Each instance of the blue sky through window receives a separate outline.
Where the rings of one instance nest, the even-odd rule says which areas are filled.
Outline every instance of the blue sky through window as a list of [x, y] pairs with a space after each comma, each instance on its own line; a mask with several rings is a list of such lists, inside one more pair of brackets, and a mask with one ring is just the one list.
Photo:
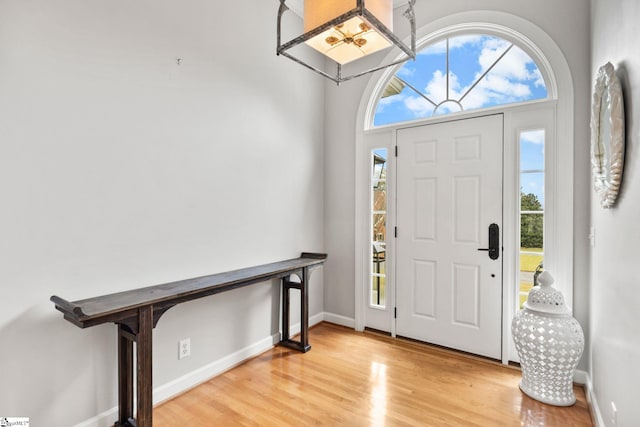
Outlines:
[[405, 63], [394, 75], [396, 91], [391, 94], [378, 100], [374, 121], [375, 126], [429, 117], [439, 114], [476, 109], [548, 97], [543, 77], [534, 61], [521, 49], [510, 42], [497, 37], [485, 35], [463, 35], [440, 41], [424, 48], [417, 56], [416, 60]]

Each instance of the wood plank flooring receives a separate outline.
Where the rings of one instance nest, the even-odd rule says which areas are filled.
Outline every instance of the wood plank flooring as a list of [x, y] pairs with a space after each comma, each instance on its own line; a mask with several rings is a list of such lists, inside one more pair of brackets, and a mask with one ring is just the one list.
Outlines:
[[279, 346], [155, 408], [153, 427], [176, 426], [202, 427], [221, 426], [302, 426], [312, 425], [343, 426], [502, 426], [548, 427], [593, 426], [583, 389], [575, 386], [578, 402], [573, 407], [557, 407], [543, 404], [528, 397], [519, 390], [520, 370], [493, 362], [421, 344], [370, 333], [361, 333], [325, 322], [310, 330], [311, 351], [304, 354]]

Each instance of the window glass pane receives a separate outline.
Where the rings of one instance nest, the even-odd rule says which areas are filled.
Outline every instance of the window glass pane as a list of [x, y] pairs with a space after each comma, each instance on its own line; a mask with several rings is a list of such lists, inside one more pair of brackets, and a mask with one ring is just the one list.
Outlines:
[[540, 213], [522, 213], [520, 217], [521, 219], [521, 230], [520, 237], [521, 243], [520, 245], [522, 250], [528, 251], [534, 249], [539, 249], [541, 252], [543, 248], [543, 232], [544, 216], [542, 212]]
[[386, 290], [386, 279], [385, 275], [372, 275], [371, 292], [371, 305], [385, 307]]
[[542, 268], [543, 260], [543, 253], [541, 249], [531, 249], [527, 250], [522, 250], [520, 254], [520, 276], [519, 299], [519, 304], [518, 308], [522, 308], [523, 303], [526, 301], [529, 291], [533, 288], [534, 278], [537, 272]]
[[[427, 47], [418, 53], [415, 61], [407, 61], [395, 74], [405, 82], [421, 91], [431, 98], [437, 103], [445, 99], [445, 93], [444, 88], [439, 87], [433, 83], [440, 81], [446, 74], [447, 51], [445, 39]], [[413, 96], [417, 96], [414, 92]]]
[[521, 132], [520, 137], [521, 162], [520, 167], [521, 171], [540, 171], [544, 170], [544, 148], [545, 134], [544, 130], [536, 130], [534, 131]]
[[521, 173], [520, 177], [521, 195], [521, 210], [544, 210], [544, 172], [536, 172], [534, 173]]
[[380, 126], [400, 122], [408, 121], [416, 118], [414, 112], [405, 104], [405, 100], [413, 93], [409, 88], [404, 88], [397, 94], [387, 96], [378, 100], [377, 105], [376, 113], [374, 117], [374, 126]]
[[374, 201], [373, 210], [375, 212], [381, 212], [386, 210], [386, 181], [373, 188], [374, 196], [373, 203]]
[[373, 187], [377, 188], [386, 181], [386, 149], [382, 150], [374, 150], [373, 155], [373, 169], [372, 173]]
[[406, 62], [389, 81], [378, 100], [374, 117], [374, 126], [400, 122], [455, 112], [482, 108], [544, 98], [548, 95], [542, 74], [532, 58], [521, 49], [510, 42], [495, 36], [470, 34], [458, 36], [439, 41], [422, 49], [418, 54], [416, 60]]
[[520, 231], [520, 251], [519, 258], [520, 266], [519, 297], [519, 308], [521, 308], [534, 284], [536, 276], [542, 271], [544, 254], [544, 151], [545, 135], [544, 130], [531, 130], [520, 133]]
[[450, 88], [460, 96], [464, 93], [464, 88], [469, 88], [477, 79], [481, 75], [483, 71], [481, 62], [477, 60], [478, 50], [485, 40], [496, 38], [480, 35], [466, 35], [454, 37], [449, 39], [449, 57], [450, 79]]
[[384, 212], [379, 214], [373, 214], [373, 231], [372, 242], [386, 242], [386, 215]]
[[370, 300], [370, 305], [380, 307], [386, 307], [386, 294], [385, 290], [386, 282], [386, 228], [387, 210], [386, 187], [387, 163], [387, 149], [377, 149], [372, 151], [372, 162], [373, 166], [371, 180], [371, 240], [372, 244]]

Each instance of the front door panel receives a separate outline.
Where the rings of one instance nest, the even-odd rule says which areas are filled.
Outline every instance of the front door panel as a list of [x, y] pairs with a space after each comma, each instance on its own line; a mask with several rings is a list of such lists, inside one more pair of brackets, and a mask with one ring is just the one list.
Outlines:
[[[501, 249], [489, 251], [490, 226], [494, 236], [491, 243], [495, 246], [495, 232], [501, 233], [502, 215], [502, 176], [503, 122], [502, 115], [491, 116], [417, 127], [399, 130], [397, 136], [398, 152], [397, 163], [397, 220], [398, 228], [397, 251], [397, 335], [408, 337], [497, 359], [501, 359], [502, 267]], [[498, 246], [502, 238], [498, 233]]]

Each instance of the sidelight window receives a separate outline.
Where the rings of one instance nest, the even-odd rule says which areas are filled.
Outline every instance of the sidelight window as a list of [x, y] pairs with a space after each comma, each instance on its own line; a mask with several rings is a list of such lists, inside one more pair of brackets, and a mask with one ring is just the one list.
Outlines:
[[383, 308], [386, 306], [386, 298], [387, 294], [386, 289], [386, 264], [387, 232], [386, 228], [387, 218], [387, 149], [377, 149], [372, 151], [372, 163], [373, 167], [371, 181], [371, 199], [372, 203], [371, 208], [371, 246], [372, 250], [371, 263], [370, 305]]
[[543, 270], [544, 248], [544, 218], [545, 212], [544, 208], [545, 200], [544, 188], [545, 172], [544, 164], [545, 130], [528, 130], [519, 133], [520, 155], [520, 248], [519, 256], [520, 264], [519, 303], [521, 307], [526, 300], [529, 292], [534, 285], [538, 275]]

